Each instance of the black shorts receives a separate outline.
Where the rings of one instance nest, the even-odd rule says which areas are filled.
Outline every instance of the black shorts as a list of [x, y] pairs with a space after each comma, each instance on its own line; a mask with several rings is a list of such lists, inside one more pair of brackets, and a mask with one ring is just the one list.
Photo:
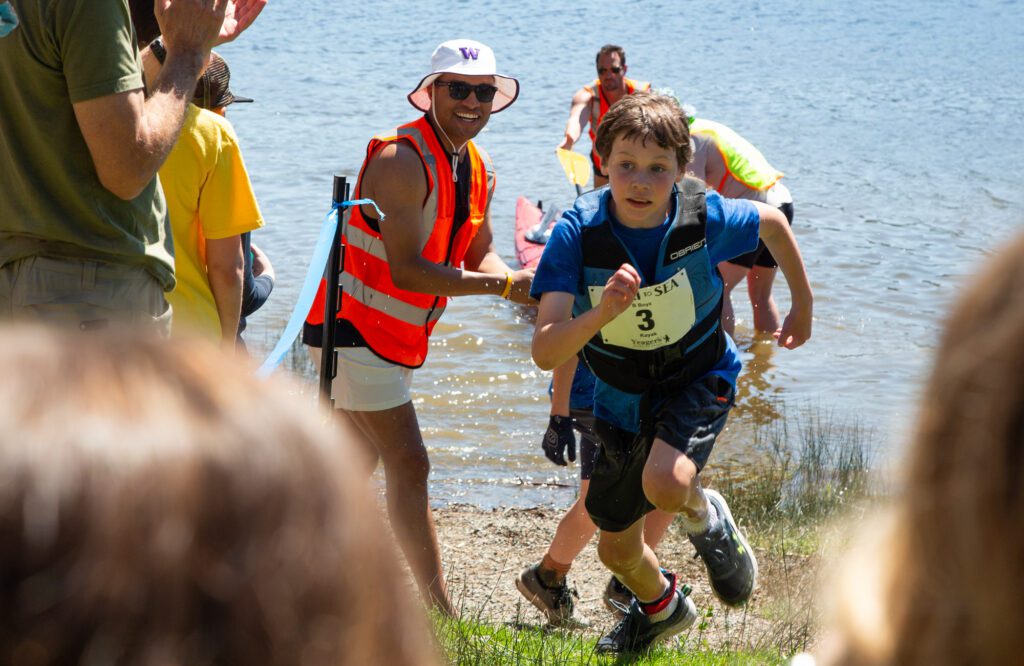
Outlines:
[[724, 428], [728, 413], [734, 403], [735, 389], [729, 382], [717, 376], [710, 376], [701, 379], [665, 401], [653, 416], [653, 428], [643, 428], [639, 434], [625, 431], [600, 418], [595, 418], [594, 429], [600, 443], [585, 504], [590, 517], [602, 531], [621, 532], [655, 508], [645, 496], [642, 485], [642, 474], [654, 440], [661, 439], [690, 458], [700, 472], [705, 466], [718, 435]]
[[580, 475], [582, 480], [589, 480], [592, 476], [598, 445], [598, 441], [594, 432], [594, 425], [595, 419], [592, 410], [576, 409], [570, 409], [573, 429], [580, 434], [579, 449]]
[[[745, 267], [749, 269], [755, 266], [770, 268], [777, 268], [778, 264], [767, 248], [763, 241], [759, 239], [757, 248], [753, 251], [728, 260], [729, 263]], [[790, 202], [779, 206], [779, 208], [785, 215], [791, 226], [794, 214], [793, 204]]]

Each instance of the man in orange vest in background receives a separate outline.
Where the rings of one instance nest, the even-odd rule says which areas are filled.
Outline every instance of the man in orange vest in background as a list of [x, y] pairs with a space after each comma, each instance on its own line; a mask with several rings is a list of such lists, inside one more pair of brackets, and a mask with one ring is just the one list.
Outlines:
[[[602, 47], [596, 57], [597, 79], [574, 94], [563, 140], [558, 147], [569, 151], [580, 137], [585, 126], [590, 125], [589, 134], [593, 145], [600, 121], [611, 106], [624, 96], [639, 91], [645, 91], [651, 88], [651, 83], [626, 78], [627, 69], [625, 52], [622, 47], [610, 44]], [[608, 181], [603, 169], [600, 158], [592, 146], [591, 157], [594, 168], [594, 188], [606, 185]]]
[[[424, 597], [443, 613], [454, 615], [441, 567], [440, 553], [428, 499], [429, 461], [409, 392], [414, 369], [421, 366], [427, 354], [429, 335], [444, 309], [447, 297], [474, 294], [489, 294], [528, 304], [533, 270], [512, 271], [493, 248], [489, 209], [494, 187], [494, 170], [486, 153], [472, 142], [492, 115], [508, 107], [519, 96], [518, 80], [497, 74], [493, 50], [474, 40], [458, 39], [442, 43], [433, 53], [431, 71], [407, 97], [424, 116], [370, 140], [353, 198], [371, 198], [376, 204], [351, 209], [343, 228], [344, 260], [340, 281], [342, 294], [335, 344], [338, 349], [338, 369], [332, 392], [338, 412], [370, 454], [371, 470], [382, 460], [386, 476], [388, 509], [394, 531]], [[322, 346], [323, 288], [307, 319], [303, 341], [312, 347]]]

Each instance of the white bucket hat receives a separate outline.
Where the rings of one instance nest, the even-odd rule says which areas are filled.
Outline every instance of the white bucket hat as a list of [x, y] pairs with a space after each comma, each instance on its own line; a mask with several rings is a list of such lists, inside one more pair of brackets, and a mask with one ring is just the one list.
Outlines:
[[430, 93], [426, 90], [443, 72], [469, 76], [477, 75], [494, 76], [498, 90], [492, 104], [491, 114], [497, 113], [509, 106], [516, 100], [519, 92], [519, 84], [517, 80], [497, 73], [495, 56], [491, 48], [477, 41], [468, 39], [455, 39], [440, 44], [433, 53], [431, 60], [431, 71], [408, 96], [409, 102], [420, 111], [427, 112], [431, 105]]

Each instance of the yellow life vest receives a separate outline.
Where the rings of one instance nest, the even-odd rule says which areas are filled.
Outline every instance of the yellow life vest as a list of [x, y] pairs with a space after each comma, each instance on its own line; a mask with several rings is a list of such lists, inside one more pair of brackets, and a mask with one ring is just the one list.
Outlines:
[[709, 137], [720, 153], [728, 172], [719, 183], [707, 183], [717, 191], [722, 193], [727, 178], [731, 177], [749, 189], [760, 191], [768, 190], [782, 178], [784, 173], [773, 168], [760, 151], [740, 135], [725, 125], [710, 120], [695, 118], [690, 126], [690, 135], [701, 135]]

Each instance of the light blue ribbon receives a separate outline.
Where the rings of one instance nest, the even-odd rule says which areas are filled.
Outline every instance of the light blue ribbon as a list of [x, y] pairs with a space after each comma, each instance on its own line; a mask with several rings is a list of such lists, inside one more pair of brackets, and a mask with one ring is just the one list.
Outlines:
[[339, 220], [338, 209], [361, 205], [373, 205], [381, 222], [385, 217], [375, 202], [369, 198], [337, 203], [325, 217], [302, 288], [287, 325], [277, 344], [256, 372], [256, 376], [262, 378], [268, 377], [280, 363], [300, 331], [314, 300], [330, 254], [331, 248]]
[[18, 18], [13, 6], [6, 2], [0, 2], [0, 38], [5, 37], [17, 27], [18, 23]]

